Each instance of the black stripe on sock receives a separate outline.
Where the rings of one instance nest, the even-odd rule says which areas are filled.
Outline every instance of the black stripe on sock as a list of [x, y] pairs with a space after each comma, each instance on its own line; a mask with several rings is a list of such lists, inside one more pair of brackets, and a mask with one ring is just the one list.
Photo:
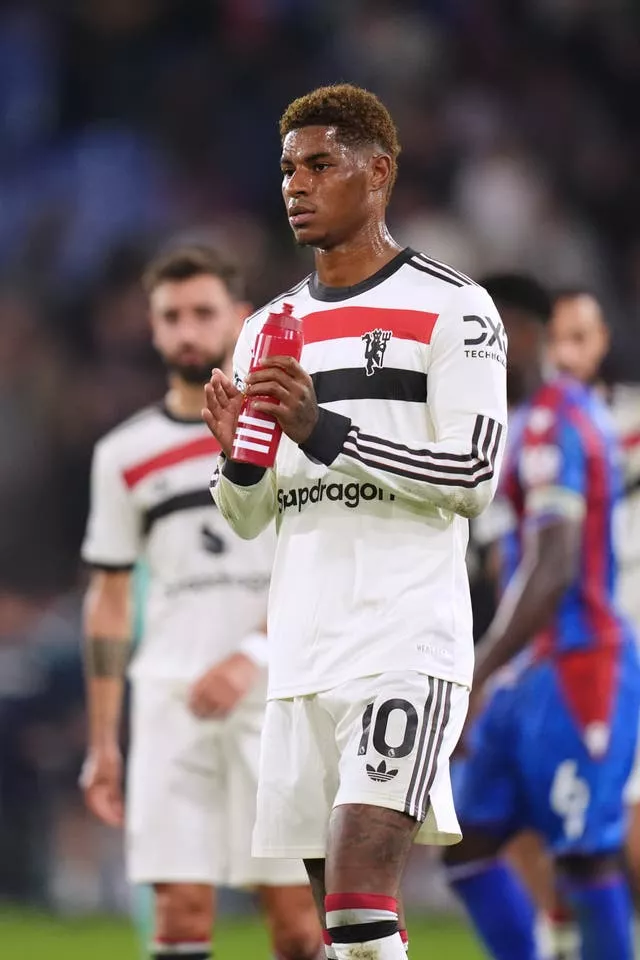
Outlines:
[[366, 943], [370, 941], [392, 937], [398, 932], [398, 924], [397, 920], [374, 921], [366, 923], [333, 927], [328, 930], [334, 944]]

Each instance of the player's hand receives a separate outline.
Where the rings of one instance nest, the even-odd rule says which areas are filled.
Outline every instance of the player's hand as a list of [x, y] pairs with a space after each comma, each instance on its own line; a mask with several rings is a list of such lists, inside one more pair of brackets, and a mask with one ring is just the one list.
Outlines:
[[276, 402], [261, 399], [255, 402], [256, 409], [274, 416], [280, 424], [284, 432], [297, 444], [301, 444], [309, 437], [317, 422], [319, 414], [315, 391], [311, 378], [295, 359], [288, 357], [269, 357], [267, 362], [247, 377], [247, 395], [273, 397]]
[[122, 786], [123, 772], [122, 758], [118, 745], [112, 747], [90, 750], [84, 762], [79, 782], [84, 794], [86, 805], [93, 814], [104, 823], [113, 827], [121, 827], [124, 821], [124, 807]]
[[233, 440], [239, 415], [243, 400], [243, 395], [225, 375], [218, 369], [214, 369], [210, 380], [204, 389], [206, 406], [202, 411], [202, 417], [213, 435], [218, 441], [225, 455], [230, 458], [232, 453]]
[[210, 718], [221, 719], [227, 716], [249, 692], [259, 677], [260, 669], [254, 661], [242, 653], [236, 653], [212, 667], [192, 686], [188, 701], [190, 709], [195, 716], [201, 719]]

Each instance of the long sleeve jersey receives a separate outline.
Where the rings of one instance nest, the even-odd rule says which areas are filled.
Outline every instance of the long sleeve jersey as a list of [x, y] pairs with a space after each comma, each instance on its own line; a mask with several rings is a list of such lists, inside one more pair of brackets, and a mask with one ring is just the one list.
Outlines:
[[275, 517], [278, 537], [269, 601], [270, 697], [282, 698], [313, 693], [355, 678], [391, 671], [414, 671], [463, 684], [471, 683], [473, 664], [472, 618], [465, 560], [469, 518], [478, 515], [493, 497], [504, 447], [506, 416], [506, 337], [496, 308], [485, 290], [451, 268], [406, 248], [377, 274], [349, 288], [328, 288], [312, 275], [248, 319], [235, 352], [235, 379], [241, 385], [249, 369], [253, 343], [269, 312], [289, 302], [302, 321], [305, 341], [301, 362], [312, 378], [321, 414], [312, 435], [300, 447], [285, 436], [279, 447], [275, 468], [266, 471], [221, 458], [211, 483], [212, 493], [221, 512], [240, 537], [253, 538]]

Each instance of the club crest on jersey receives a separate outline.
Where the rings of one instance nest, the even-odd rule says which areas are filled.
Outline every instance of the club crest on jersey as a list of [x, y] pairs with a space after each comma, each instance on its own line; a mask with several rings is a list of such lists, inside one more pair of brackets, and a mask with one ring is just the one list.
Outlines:
[[388, 343], [392, 336], [392, 331], [377, 328], [373, 330], [365, 333], [360, 337], [365, 344], [365, 368], [367, 376], [372, 376], [376, 370], [382, 369], [386, 348]]

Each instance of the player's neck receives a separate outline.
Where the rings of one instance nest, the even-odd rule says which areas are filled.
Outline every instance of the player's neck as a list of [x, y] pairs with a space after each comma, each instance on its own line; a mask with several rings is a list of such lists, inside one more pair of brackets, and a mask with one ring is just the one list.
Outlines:
[[[204, 384], [197, 384], [189, 383], [176, 374], [172, 374], [169, 378], [168, 385], [168, 390], [165, 396], [165, 405], [170, 414], [179, 419], [190, 420], [199, 420], [204, 404]], [[232, 360], [230, 359], [222, 365], [222, 369], [226, 376], [232, 377]]]
[[318, 279], [322, 284], [331, 287], [345, 287], [354, 285], [367, 279], [381, 269], [396, 256], [402, 248], [392, 238], [384, 222], [378, 222], [374, 224], [367, 223], [357, 235], [346, 242], [330, 249], [315, 249], [315, 266]]

